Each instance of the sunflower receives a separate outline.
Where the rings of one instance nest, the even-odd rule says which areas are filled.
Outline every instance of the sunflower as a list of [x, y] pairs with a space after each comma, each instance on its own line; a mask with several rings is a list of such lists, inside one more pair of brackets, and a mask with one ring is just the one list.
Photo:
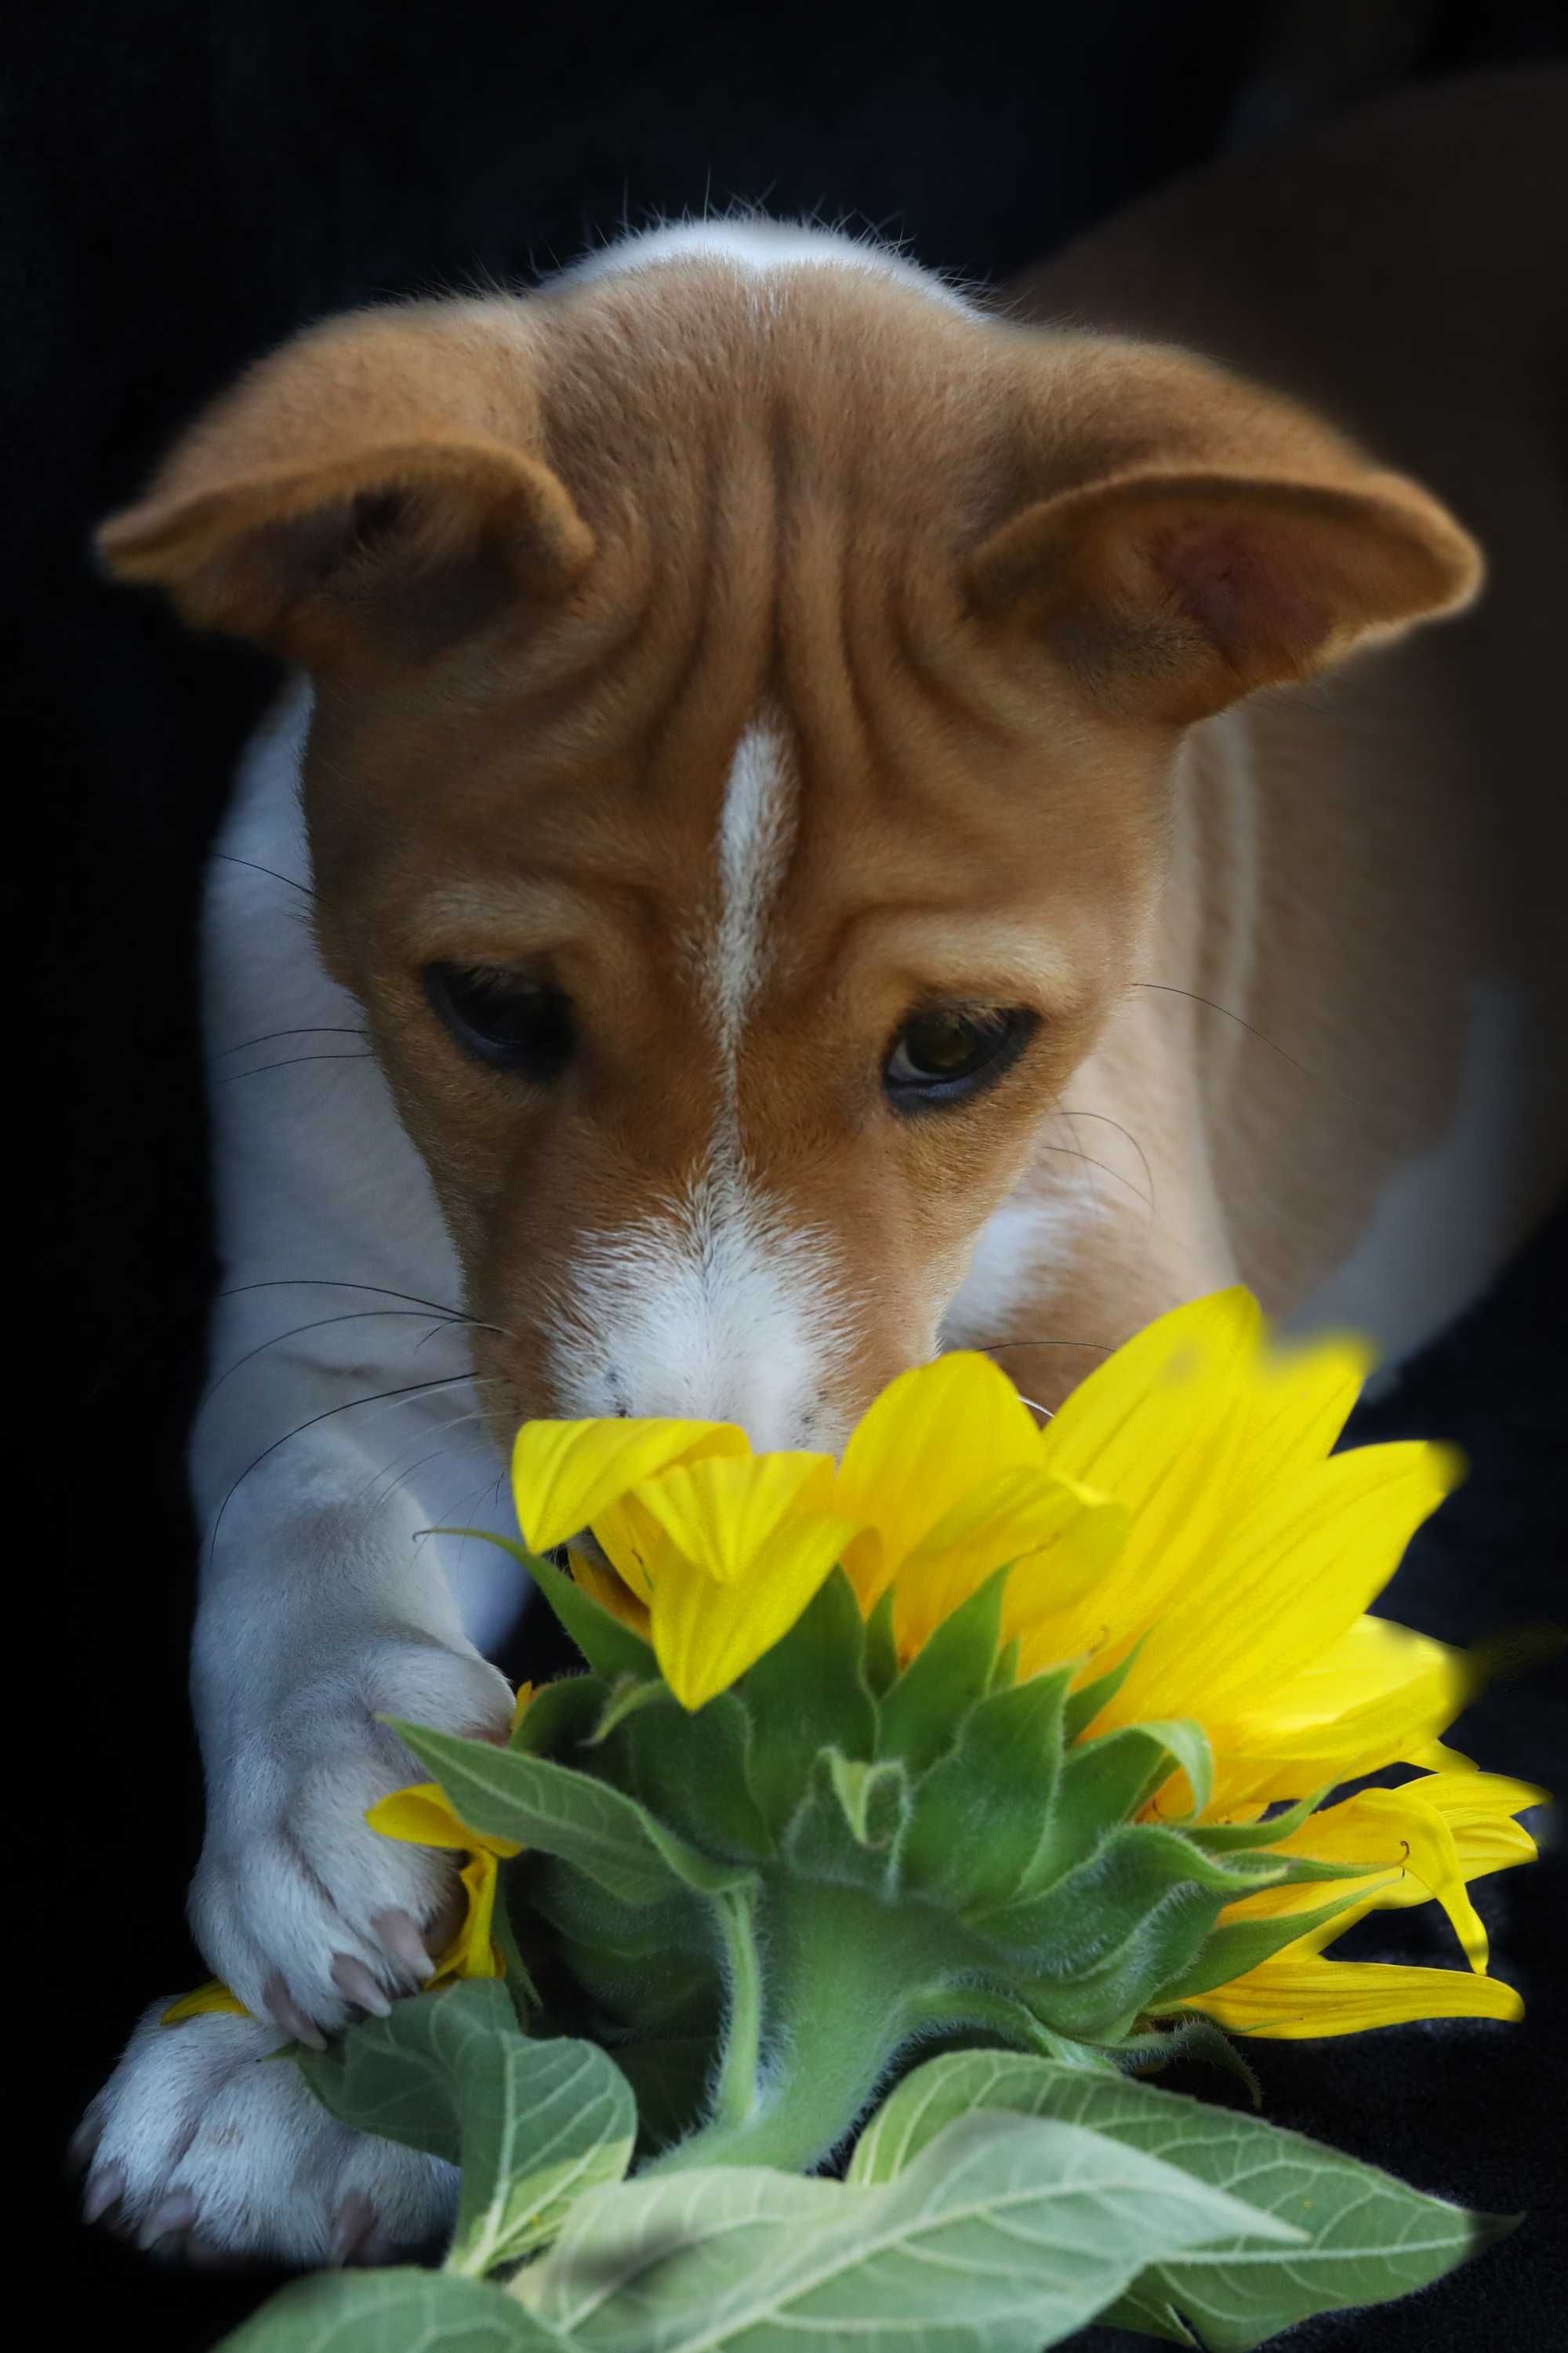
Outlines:
[[[536, 1555], [567, 1546], [577, 1582], [649, 1641], [666, 1686], [692, 1713], [731, 1688], [790, 1631], [841, 1563], [867, 1622], [882, 1624], [905, 1670], [993, 1580], [1005, 1579], [1000, 1630], [1012, 1680], [1067, 1676], [1079, 1742], [1138, 1727], [1164, 1737], [1171, 1768], [1135, 1819], [1178, 1825], [1207, 1854], [1275, 1859], [1290, 1872], [1224, 1908], [1198, 1969], [1151, 2015], [1194, 2010], [1253, 2036], [1327, 2035], [1415, 2017], [1521, 2014], [1516, 1992], [1492, 1978], [1469, 1883], [1535, 1853], [1516, 1818], [1544, 1793], [1479, 1770], [1438, 1742], [1472, 1692], [1473, 1674], [1461, 1653], [1368, 1612], [1418, 1528], [1462, 1474], [1454, 1450], [1421, 1440], [1332, 1451], [1371, 1366], [1360, 1343], [1336, 1337], [1289, 1351], [1270, 1343], [1256, 1300], [1236, 1287], [1167, 1314], [1109, 1358], [1043, 1428], [988, 1357], [956, 1352], [896, 1378], [859, 1422], [842, 1456], [754, 1452], [737, 1428], [692, 1420], [533, 1422], [519, 1432], [511, 1466], [520, 1525]], [[1433, 1900], [1447, 1912], [1469, 1971], [1325, 1960], [1324, 1948], [1371, 1908]], [[1397, 1768], [1410, 1778], [1322, 1803], [1339, 1787]]]

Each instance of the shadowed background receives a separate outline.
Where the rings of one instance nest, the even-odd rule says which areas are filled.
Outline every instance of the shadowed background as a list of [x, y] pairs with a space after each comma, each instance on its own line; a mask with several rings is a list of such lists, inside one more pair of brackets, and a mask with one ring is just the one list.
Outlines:
[[[24, 1505], [14, 1580], [41, 1604], [37, 1630], [14, 1632], [10, 1674], [37, 1718], [12, 1746], [13, 2039], [40, 2060], [24, 2130], [67, 2268], [50, 2316], [63, 2343], [140, 2324], [168, 2348], [210, 2348], [272, 2284], [163, 2273], [76, 2224], [58, 2151], [146, 2000], [205, 1975], [182, 1925], [202, 1805], [184, 1683], [196, 1548], [182, 1474], [184, 1434], [205, 1378], [204, 1319], [215, 1283], [194, 971], [198, 873], [240, 746], [275, 682], [266, 664], [226, 645], [185, 639], [158, 602], [100, 585], [87, 555], [90, 526], [132, 494], [180, 425], [244, 364], [305, 321], [368, 299], [530, 277], [652, 214], [743, 201], [883, 228], [928, 264], [1003, 279], [1132, 196], [1214, 153], [1417, 79], [1568, 54], [1563, 7], [1370, 0], [1107, 0], [1028, 9], [718, 5], [373, 7], [366, 0], [79, 0], [51, 9], [33, 1], [0, 34], [0, 270], [4, 270], [6, 631], [17, 1009], [10, 1021], [14, 1255], [24, 1282], [9, 1424]], [[1289, 2341], [1320, 2353], [1559, 2348], [1568, 2338], [1562, 2087], [1568, 2078], [1566, 1874], [1556, 1863], [1480, 1884], [1499, 1969], [1526, 1991], [1527, 2024], [1410, 2026], [1351, 2043], [1258, 2047], [1269, 2114], [1447, 2195], [1532, 2218], [1509, 2243], [1430, 2295], [1387, 2311], [1314, 2324]], [[1495, 1294], [1352, 1434], [1456, 1437], [1473, 1472], [1400, 1573], [1390, 1611], [1454, 1641], [1568, 1611], [1563, 1599], [1568, 1222], [1561, 1216]], [[1491, 1767], [1549, 1781], [1568, 1778], [1568, 1707], [1551, 1671], [1496, 1689], [1459, 1736]], [[1422, 1911], [1395, 1915], [1405, 1957], [1457, 1959]], [[302, 1065], [246, 1082], [278, 1088], [333, 1083], [330, 1070]], [[1148, 2342], [1096, 2332], [1098, 2353]], [[52, 1137], [69, 1135], [68, 1185]]]

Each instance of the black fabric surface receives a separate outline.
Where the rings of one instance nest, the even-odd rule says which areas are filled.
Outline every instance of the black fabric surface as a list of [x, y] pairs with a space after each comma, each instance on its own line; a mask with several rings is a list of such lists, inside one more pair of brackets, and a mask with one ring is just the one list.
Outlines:
[[[1356, 10], [1264, 8], [1240, 0], [1107, 0], [1011, 12], [910, 5], [467, 7], [308, 0], [27, 0], [0, 30], [0, 284], [4, 299], [5, 677], [17, 1008], [8, 1026], [14, 1253], [24, 1293], [12, 1325], [13, 1685], [9, 2059], [25, 2179], [40, 2183], [58, 2276], [47, 2326], [66, 2346], [139, 2329], [167, 2348], [212, 2347], [272, 2284], [163, 2273], [75, 2222], [75, 2193], [58, 2181], [63, 2141], [149, 1997], [202, 1974], [183, 1926], [183, 1894], [200, 1841], [200, 1783], [184, 1691], [195, 1548], [181, 1466], [214, 1279], [194, 976], [194, 918], [201, 856], [271, 673], [242, 651], [184, 638], [158, 605], [99, 583], [86, 554], [90, 525], [128, 496], [183, 420], [248, 360], [305, 320], [375, 296], [526, 276], [647, 215], [739, 198], [880, 224], [928, 262], [999, 278], [1215, 147], [1238, 108], [1256, 129], [1284, 102], [1265, 71], [1281, 16], [1350, 23]], [[1456, 2198], [1531, 2220], [1480, 2263], [1408, 2306], [1317, 2325], [1292, 2341], [1327, 2348], [1554, 2348], [1568, 2344], [1562, 1863], [1483, 1883], [1499, 1968], [1526, 1990], [1528, 2023], [1397, 2029], [1350, 2043], [1260, 2048], [1268, 2114]], [[1568, 1220], [1560, 1220], [1468, 1324], [1442, 1342], [1360, 1432], [1450, 1435], [1471, 1453], [1472, 1479], [1401, 1572], [1391, 1610], [1452, 1641], [1563, 1616]], [[1568, 51], [1560, 8], [1407, 6], [1398, 38], [1341, 70], [1330, 100], [1411, 77]], [[1562, 1678], [1543, 1672], [1493, 1691], [1462, 1738], [1496, 1767], [1561, 1783], [1568, 1756]], [[1405, 1913], [1399, 1935], [1415, 1957], [1425, 1915]]]

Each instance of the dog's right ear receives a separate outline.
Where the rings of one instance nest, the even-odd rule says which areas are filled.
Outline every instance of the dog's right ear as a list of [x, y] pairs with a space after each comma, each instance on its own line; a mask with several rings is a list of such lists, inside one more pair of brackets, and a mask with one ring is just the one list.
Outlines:
[[255, 367], [184, 436], [141, 502], [108, 520], [95, 538], [101, 564], [118, 577], [163, 586], [188, 623], [251, 638], [314, 670], [337, 669], [376, 649], [405, 659], [472, 628], [507, 603], [560, 597], [591, 563], [595, 537], [543, 456], [544, 436], [521, 304], [488, 302], [418, 302], [352, 316], [308, 332]]

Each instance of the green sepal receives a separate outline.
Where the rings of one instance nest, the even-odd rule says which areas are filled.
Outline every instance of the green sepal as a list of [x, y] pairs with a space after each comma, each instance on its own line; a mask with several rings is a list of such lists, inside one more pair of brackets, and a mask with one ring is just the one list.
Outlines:
[[989, 1689], [994, 1694], [1012, 1687], [1016, 1683], [1021, 1651], [1021, 1637], [1014, 1636], [1001, 1651], [993, 1671]]
[[624, 1719], [640, 1708], [670, 1694], [661, 1679], [639, 1680], [627, 1674], [618, 1678], [609, 1689], [601, 1708], [589, 1731], [583, 1739], [582, 1746], [590, 1748], [601, 1746]]
[[878, 1754], [901, 1757], [914, 1774], [921, 1774], [948, 1748], [967, 1709], [988, 1694], [1000, 1647], [1001, 1614], [1008, 1568], [997, 1571], [936, 1629], [879, 1702]]
[[896, 1599], [890, 1583], [884, 1590], [865, 1621], [865, 1670], [868, 1687], [876, 1700], [883, 1698], [900, 1674], [894, 1619]]
[[984, 1933], [1005, 1946], [1026, 1984], [1019, 1988], [1036, 2014], [1054, 2031], [1084, 2041], [1120, 2039], [1131, 2017], [1148, 2009], [1157, 1990], [1183, 1974], [1197, 1957], [1223, 1905], [1257, 1887], [1258, 1876], [1226, 1868], [1193, 1847], [1179, 1832], [1144, 1822], [1114, 1829], [1097, 1852], [1041, 1895], [1003, 1906], [975, 1922]]
[[752, 1726], [747, 1767], [751, 1789], [764, 1821], [775, 1836], [781, 1836], [809, 1785], [816, 1755], [825, 1747], [835, 1747], [848, 1757], [869, 1759], [876, 1752], [877, 1706], [864, 1671], [868, 1638], [852, 1587], [841, 1567], [834, 1568], [793, 1628], [747, 1672], [739, 1691]]
[[1131, 2033], [1115, 2045], [1099, 2046], [1118, 2072], [1138, 2076], [1150, 2074], [1178, 2060], [1213, 2065], [1242, 2084], [1255, 2111], [1262, 2107], [1262, 2088], [1258, 2075], [1235, 2043], [1215, 2022], [1200, 2013], [1189, 2012], [1142, 2032]]
[[[1130, 1820], [1169, 1777], [1176, 1761], [1160, 1729], [1135, 1725], [1090, 1740], [1079, 1740], [1068, 1747], [1055, 1787], [1054, 1801], [1040, 1822], [1035, 1848], [1018, 1885], [1019, 1901], [1046, 1894], [1061, 1877], [1090, 1856], [1111, 1828]], [[1073, 1704], [1069, 1695], [1063, 1709], [1064, 1722]]]
[[785, 1831], [782, 1851], [792, 1878], [861, 1889], [888, 1902], [899, 1887], [901, 1845], [911, 1805], [909, 1775], [900, 1759], [884, 1759], [869, 1767], [834, 1749], [823, 1749], [815, 1761], [810, 1784]]
[[[1214, 1765], [1212, 1748], [1201, 1725], [1192, 1719], [1147, 1720], [1139, 1727], [1160, 1741], [1176, 1766], [1185, 1773], [1193, 1794], [1192, 1805], [1184, 1816], [1163, 1818], [1177, 1821], [1184, 1828], [1189, 1827], [1209, 1804], [1213, 1788]], [[1158, 1789], [1150, 1793], [1152, 1799], [1158, 1795]]]
[[511, 1736], [510, 1748], [523, 1754], [551, 1756], [574, 1748], [585, 1739], [606, 1700], [607, 1687], [603, 1678], [595, 1673], [563, 1676], [542, 1686], [524, 1711]]
[[1235, 1922], [1217, 1926], [1193, 1962], [1177, 1977], [1159, 1987], [1147, 2006], [1154, 2013], [1168, 2004], [1201, 1995], [1226, 1984], [1364, 1900], [1362, 1891], [1356, 1890], [1312, 1909], [1263, 1919]]
[[429, 1532], [479, 1537], [502, 1548], [525, 1569], [560, 1623], [577, 1646], [591, 1667], [610, 1680], [626, 1674], [641, 1679], [658, 1675], [658, 1669], [649, 1642], [608, 1611], [570, 1577], [547, 1559], [489, 1530], [449, 1527]]
[[1102, 1710], [1120, 1692], [1137, 1660], [1142, 1645], [1142, 1638], [1116, 1666], [1071, 1694], [1065, 1713], [1064, 1736], [1070, 1742], [1080, 1739]]
[[1189, 1834], [1214, 1852], [1226, 1852], [1272, 1845], [1300, 1829], [1323, 1801], [1330, 1789], [1326, 1788], [1265, 1820], [1248, 1823], [1193, 1823]]
[[695, 1714], [683, 1710], [666, 1686], [658, 1684], [652, 1699], [625, 1713], [595, 1752], [583, 1759], [584, 1767], [636, 1797], [653, 1819], [710, 1856], [748, 1863], [768, 1860], [777, 1846], [752, 1794], [754, 1749], [750, 1707], [733, 1691], [718, 1694]]
[[1053, 1806], [1062, 1759], [1061, 1715], [1073, 1669], [1069, 1664], [986, 1696], [963, 1718], [952, 1748], [924, 1775], [918, 1785], [904, 1860], [909, 1883], [963, 1914], [1007, 1902], [1018, 1892]]

